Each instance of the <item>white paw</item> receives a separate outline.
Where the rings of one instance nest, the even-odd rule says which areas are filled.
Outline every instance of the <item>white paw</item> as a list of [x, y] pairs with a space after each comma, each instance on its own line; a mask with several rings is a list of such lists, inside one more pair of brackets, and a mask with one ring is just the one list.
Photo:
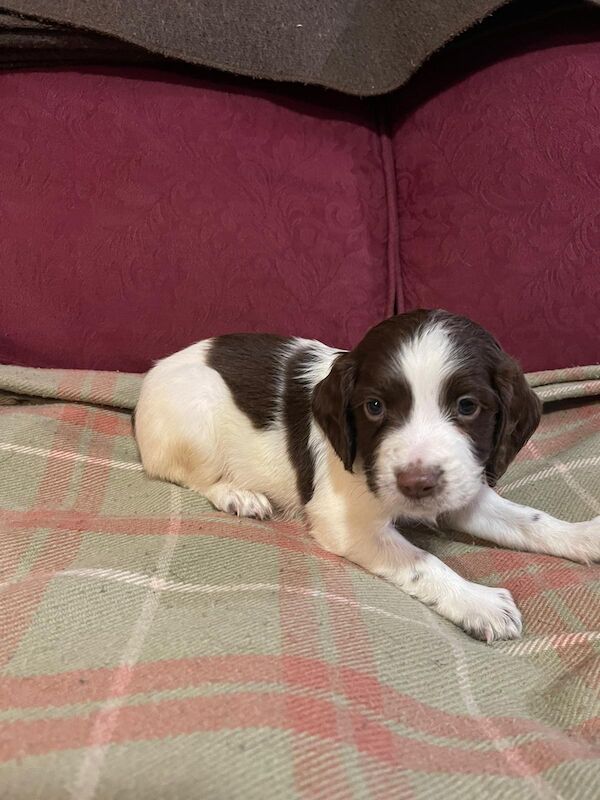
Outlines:
[[471, 584], [466, 595], [457, 596], [454, 600], [451, 619], [470, 635], [491, 644], [493, 641], [519, 638], [522, 630], [522, 620], [521, 615], [509, 591], [503, 588], [499, 589]]
[[221, 484], [212, 487], [206, 492], [206, 496], [218, 509], [233, 515], [263, 519], [271, 518], [273, 514], [272, 506], [265, 495], [242, 489], [237, 489], [228, 485]]
[[600, 561], [600, 515], [590, 521], [575, 523], [573, 532], [565, 535], [567, 542], [565, 556], [572, 560], [586, 564], [594, 562]]

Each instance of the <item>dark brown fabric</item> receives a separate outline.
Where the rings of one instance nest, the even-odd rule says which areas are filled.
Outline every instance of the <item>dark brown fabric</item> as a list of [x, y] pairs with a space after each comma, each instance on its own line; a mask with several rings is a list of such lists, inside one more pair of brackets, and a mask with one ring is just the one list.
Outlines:
[[73, 28], [25, 19], [6, 12], [0, 12], [0, 69], [6, 70], [26, 68], [39, 68], [57, 66], [90, 65], [133, 65], [137, 64], [150, 65], [165, 60], [141, 48], [131, 45], [111, 37]]
[[15, 0], [0, 4], [0, 67], [7, 68], [80, 63], [144, 63], [164, 57], [253, 77], [316, 84], [358, 95], [377, 95], [401, 86], [435, 50], [503, 6], [510, 6], [501, 24], [510, 24], [514, 7], [519, 18], [545, 15], [560, 7], [582, 4], [553, 0], [509, 3], [505, 0], [306, 0], [229, 0], [217, 3], [212, 0], [172, 0], [169, 4], [148, 0], [91, 0], [74, 3], [70, 0]]

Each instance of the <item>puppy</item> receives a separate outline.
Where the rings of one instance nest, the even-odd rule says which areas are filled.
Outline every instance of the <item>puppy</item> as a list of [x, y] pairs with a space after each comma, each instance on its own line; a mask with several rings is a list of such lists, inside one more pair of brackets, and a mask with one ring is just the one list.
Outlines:
[[569, 523], [501, 498], [492, 488], [538, 425], [542, 404], [527, 384], [519, 367], [484, 329], [469, 320], [441, 311], [420, 310], [390, 318], [370, 330], [353, 351], [340, 351], [316, 341], [259, 334], [227, 335], [199, 342], [159, 362], [145, 377], [136, 411], [135, 431], [143, 465], [148, 475], [174, 482], [204, 494], [222, 512], [265, 519], [276, 512], [290, 514], [302, 511], [312, 534], [321, 546], [390, 581], [480, 640], [515, 639], [521, 634], [521, 616], [509, 592], [466, 581], [435, 557], [411, 544], [394, 526], [397, 519], [438, 523], [506, 546], [587, 562], [600, 558], [600, 516], [589, 522]]

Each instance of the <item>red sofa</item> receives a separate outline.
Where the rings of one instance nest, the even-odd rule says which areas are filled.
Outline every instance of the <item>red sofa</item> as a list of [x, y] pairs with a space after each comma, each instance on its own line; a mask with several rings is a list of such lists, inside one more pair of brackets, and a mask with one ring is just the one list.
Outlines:
[[526, 37], [498, 46], [492, 56], [484, 46], [435, 58], [411, 86], [391, 97], [362, 101], [322, 91], [270, 86], [222, 77], [183, 77], [170, 73], [109, 69], [8, 73], [0, 75], [1, 273], [0, 362], [33, 366], [143, 371], [155, 359], [202, 337], [233, 330], [266, 330], [318, 338], [339, 346], [351, 346], [369, 326], [390, 313], [419, 306], [437, 306], [468, 314], [492, 330], [529, 371], [600, 362], [599, 182], [600, 150], [598, 146], [600, 46], [589, 28], [551, 35], [541, 43]]

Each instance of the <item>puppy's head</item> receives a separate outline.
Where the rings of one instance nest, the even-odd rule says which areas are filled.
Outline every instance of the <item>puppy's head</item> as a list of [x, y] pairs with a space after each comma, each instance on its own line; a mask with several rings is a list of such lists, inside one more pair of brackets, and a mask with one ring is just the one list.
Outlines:
[[354, 350], [338, 356], [328, 376], [314, 389], [313, 404], [314, 416], [348, 470], [363, 470], [369, 487], [393, 515], [433, 519], [439, 514], [462, 507], [475, 496], [483, 480], [493, 485], [537, 427], [541, 411], [540, 401], [528, 386], [518, 365], [503, 352], [491, 335], [472, 321], [440, 311], [418, 311], [390, 318], [372, 329]]

